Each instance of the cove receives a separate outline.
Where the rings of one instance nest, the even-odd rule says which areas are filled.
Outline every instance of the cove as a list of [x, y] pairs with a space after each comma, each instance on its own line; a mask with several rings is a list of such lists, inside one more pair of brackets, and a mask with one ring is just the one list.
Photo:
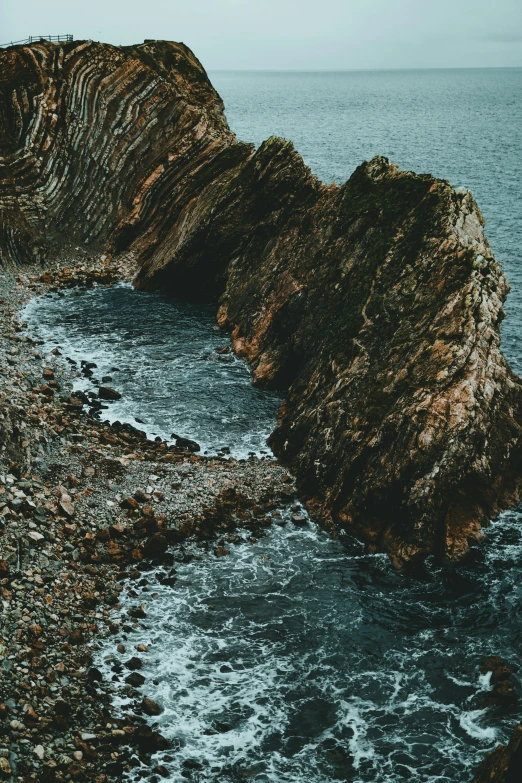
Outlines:
[[[292, 527], [289, 508], [282, 508], [283, 522], [252, 544], [243, 531], [227, 557], [217, 559], [195, 542], [175, 555], [176, 584], [170, 586], [155, 580], [155, 571], [147, 573], [150, 588], [130, 585], [121, 612], [123, 619], [130, 604], [143, 603], [146, 615], [139, 628], [120, 635], [127, 653], [116, 653], [114, 638], [100, 651], [98, 663], [115, 686], [124, 681], [117, 671], [136, 644], [148, 645], [142, 692], [165, 706], [163, 714], [155, 719], [174, 748], [157, 758], [168, 767], [171, 781], [309, 781], [313, 783], [340, 780], [394, 783], [416, 776], [423, 781], [468, 782], [484, 753], [508, 737], [518, 711], [485, 706], [490, 682], [478, 670], [484, 656], [498, 653], [515, 664], [522, 635], [519, 609], [522, 598], [522, 531], [519, 512], [505, 512], [486, 532], [486, 544], [465, 564], [447, 571], [430, 560], [415, 578], [396, 574], [385, 555], [366, 555], [363, 546], [346, 535], [334, 541], [309, 522], [302, 530]], [[239, 455], [263, 448], [279, 402], [278, 396], [252, 388], [247, 366], [234, 358], [224, 362], [215, 351], [228, 341], [215, 330], [212, 306], [174, 301], [119, 286], [34, 299], [23, 314], [33, 330], [77, 362], [95, 362], [96, 377], [111, 373], [111, 384], [124, 395], [102, 415], [132, 421], [142, 417], [151, 435], [173, 430], [199, 441], [209, 452], [227, 445]], [[123, 696], [115, 700], [123, 712], [135, 705]], [[92, 389], [93, 380], [79, 378], [77, 385]]]

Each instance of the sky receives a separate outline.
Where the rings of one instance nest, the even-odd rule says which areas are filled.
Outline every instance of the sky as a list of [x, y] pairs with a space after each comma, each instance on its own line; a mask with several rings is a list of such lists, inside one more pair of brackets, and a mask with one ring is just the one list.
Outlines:
[[231, 69], [236, 70], [319, 70], [522, 66], [522, 0], [349, 0], [0, 0], [0, 44], [34, 35], [72, 33], [76, 39], [90, 38], [119, 45], [142, 43], [145, 38], [160, 38], [184, 42], [193, 50], [207, 70]]

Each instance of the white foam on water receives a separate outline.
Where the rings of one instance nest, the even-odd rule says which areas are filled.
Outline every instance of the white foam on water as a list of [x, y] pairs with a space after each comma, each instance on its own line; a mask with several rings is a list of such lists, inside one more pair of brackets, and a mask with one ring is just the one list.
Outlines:
[[[169, 765], [172, 781], [182, 781], [183, 760], [196, 759], [204, 766], [193, 778], [204, 783], [245, 780], [320, 783], [342, 779], [365, 783], [376, 780], [397, 783], [409, 775], [423, 783], [467, 781], [478, 760], [504, 736], [491, 724], [492, 712], [473, 705], [487, 683], [479, 676], [462, 677], [445, 670], [455, 665], [454, 657], [432, 629], [423, 628], [401, 641], [401, 631], [382, 656], [372, 655], [371, 644], [365, 641], [374, 620], [364, 611], [365, 599], [356, 580], [366, 580], [370, 571], [384, 581], [400, 579], [380, 556], [360, 556], [355, 543], [350, 551], [310, 526], [303, 529], [275, 528], [255, 545], [235, 545], [228, 557], [216, 559], [206, 554], [202, 560], [176, 566], [179, 580], [173, 588], [153, 585], [159, 596], [151, 600], [146, 592], [134, 599], [126, 598], [122, 615], [129, 604], [145, 603], [147, 628], [133, 631], [125, 642], [129, 651], [137, 643], [151, 644], [143, 674], [148, 678], [141, 692], [167, 706], [157, 721], [162, 734], [183, 744]], [[373, 599], [387, 603], [392, 596], [379, 585]], [[445, 685], [441, 693], [440, 671], [445, 671]], [[433, 663], [440, 667], [434, 681]]]
[[478, 722], [480, 719], [485, 717], [485, 710], [470, 710], [472, 711], [462, 713], [459, 719], [460, 724], [470, 737], [481, 740], [485, 740], [492, 743], [496, 740], [497, 733], [493, 727], [481, 727]]

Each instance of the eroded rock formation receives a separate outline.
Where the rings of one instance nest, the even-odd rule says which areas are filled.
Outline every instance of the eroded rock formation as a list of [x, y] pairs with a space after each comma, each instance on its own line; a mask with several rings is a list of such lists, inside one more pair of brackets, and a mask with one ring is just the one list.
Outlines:
[[234, 142], [223, 114], [223, 104], [194, 55], [182, 44], [155, 42], [123, 48], [87, 41], [55, 45], [44, 41], [28, 46], [13, 47], [0, 51], [0, 239], [3, 256], [18, 261], [44, 257], [67, 238], [84, 243], [102, 245], [124, 215], [127, 235], [160, 219], [157, 214], [168, 210], [170, 194], [185, 187], [202, 160], [214, 162], [214, 175], [220, 168], [220, 159]]
[[159, 251], [134, 245], [145, 262], [136, 284], [144, 288], [179, 292], [199, 290], [221, 295], [218, 323], [231, 330], [235, 351], [250, 362], [256, 383], [289, 390], [270, 443], [281, 460], [295, 471], [300, 491], [314, 515], [333, 527], [340, 527], [389, 552], [398, 564], [434, 552], [453, 562], [459, 560], [480, 535], [481, 525], [516, 498], [520, 481], [521, 387], [500, 351], [500, 325], [508, 284], [484, 237], [482, 216], [468, 191], [454, 191], [447, 182], [403, 172], [382, 157], [360, 167], [343, 187], [319, 184], [289, 143], [271, 138], [217, 190], [205, 187], [190, 217], [175, 220]]
[[271, 443], [278, 457], [295, 472], [302, 497], [326, 525], [351, 532], [391, 554], [397, 564], [433, 553], [456, 562], [480, 535], [480, 525], [517, 498], [521, 472], [521, 386], [501, 355], [499, 330], [508, 284], [484, 237], [482, 217], [469, 192], [453, 190], [447, 182], [403, 172], [381, 157], [361, 166], [344, 186], [324, 185], [313, 176], [289, 142], [272, 137], [258, 149], [237, 142], [226, 123], [222, 103], [195, 57], [184, 45], [157, 41], [125, 49], [85, 41], [60, 45], [45, 43], [9, 49], [0, 54], [1, 134], [0, 198], [2, 254], [9, 259], [43, 258], [69, 242], [92, 243], [112, 254], [133, 253], [142, 268], [135, 283], [143, 289], [219, 298], [219, 324], [231, 330], [235, 350], [250, 362], [256, 384], [288, 390]]
[[518, 783], [522, 778], [522, 723], [516, 727], [508, 746], [500, 745], [493, 751], [487, 755], [481, 764], [474, 779], [473, 783]]

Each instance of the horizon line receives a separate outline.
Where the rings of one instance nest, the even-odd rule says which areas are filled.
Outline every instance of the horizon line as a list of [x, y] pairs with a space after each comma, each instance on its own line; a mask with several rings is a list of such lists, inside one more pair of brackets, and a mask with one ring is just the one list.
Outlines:
[[419, 66], [368, 68], [226, 68], [206, 67], [207, 72], [214, 71], [240, 73], [282, 73], [337, 73], [360, 72], [405, 71], [439, 71], [462, 70], [522, 70], [522, 64], [514, 66], [503, 65], [495, 66]]

